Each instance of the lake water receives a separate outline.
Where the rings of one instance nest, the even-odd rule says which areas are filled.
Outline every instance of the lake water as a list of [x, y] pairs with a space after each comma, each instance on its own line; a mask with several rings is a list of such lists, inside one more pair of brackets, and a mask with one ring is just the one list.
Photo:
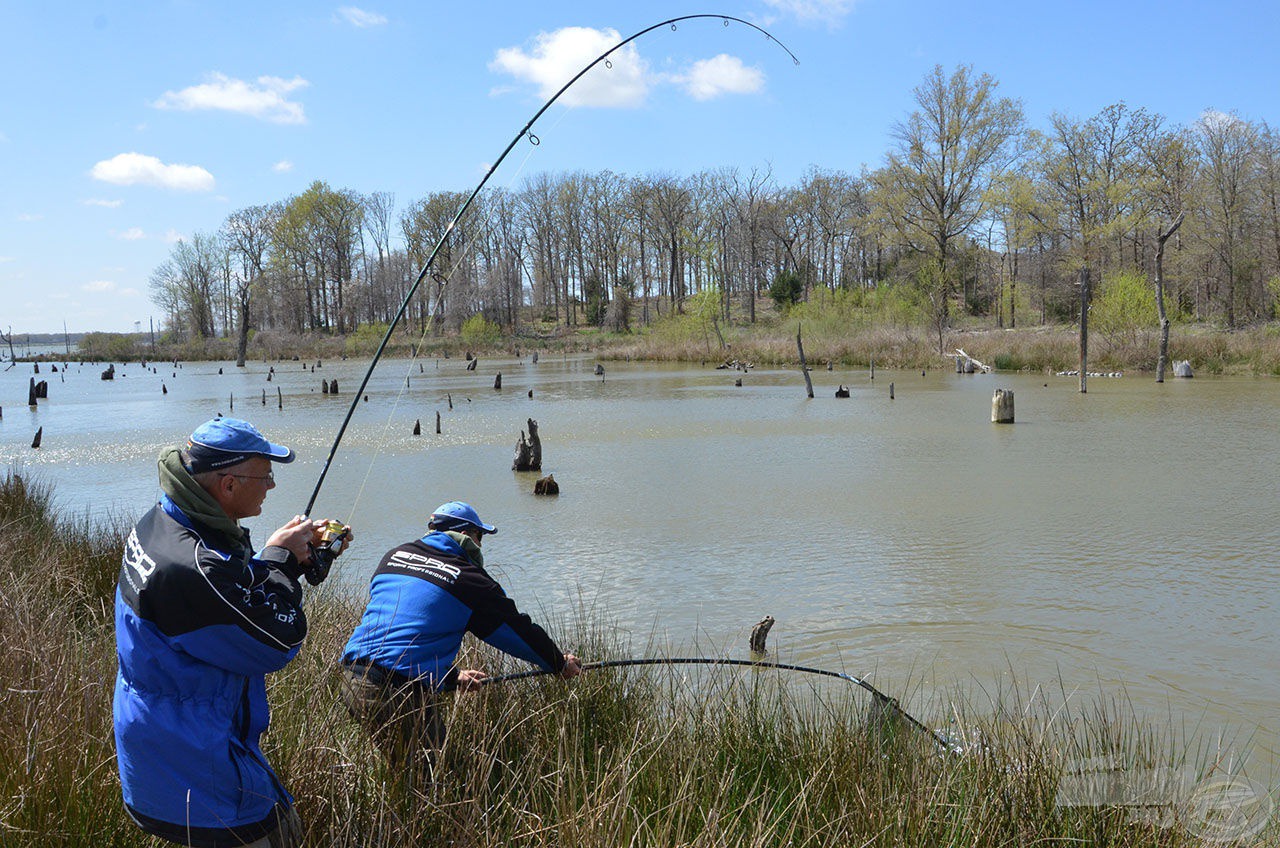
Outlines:
[[[910, 688], [916, 704], [948, 686], [990, 691], [1017, 680], [1060, 686], [1084, 699], [1125, 695], [1144, 713], [1253, 741], [1251, 772], [1274, 772], [1280, 684], [1275, 612], [1280, 603], [1277, 422], [1280, 383], [1269, 379], [1202, 379], [1155, 383], [1150, 375], [1091, 380], [1084, 396], [1074, 378], [1033, 375], [957, 375], [946, 366], [930, 372], [815, 371], [812, 401], [796, 371], [751, 371], [736, 388], [734, 373], [693, 366], [605, 362], [605, 378], [593, 376], [594, 358], [482, 359], [474, 373], [460, 360], [382, 361], [344, 439], [314, 513], [348, 518], [360, 535], [336, 577], [359, 592], [384, 549], [422, 533], [429, 510], [448, 499], [469, 500], [502, 531], [484, 546], [494, 571], [525, 609], [566, 619], [584, 610], [621, 631], [640, 653], [651, 647], [744, 657], [749, 628], [766, 613], [778, 619], [769, 640], [780, 660], [864, 675], [894, 694]], [[156, 499], [155, 454], [218, 412], [244, 417], [298, 453], [252, 526], [258, 539], [304, 507], [367, 361], [315, 362], [157, 364], [155, 374], [134, 363], [104, 383], [95, 364], [42, 373], [50, 395], [34, 412], [25, 405], [30, 363], [0, 373], [0, 464], [41, 476], [70, 511], [136, 517]], [[563, 487], [559, 498], [535, 498], [532, 475], [510, 471], [514, 444], [528, 417], [539, 421], [545, 466]], [[994, 389], [1015, 390], [1017, 424], [989, 423]], [[340, 396], [321, 394], [321, 379], [338, 379]], [[852, 398], [834, 399], [837, 384], [850, 385]], [[29, 448], [41, 425], [43, 448]]]

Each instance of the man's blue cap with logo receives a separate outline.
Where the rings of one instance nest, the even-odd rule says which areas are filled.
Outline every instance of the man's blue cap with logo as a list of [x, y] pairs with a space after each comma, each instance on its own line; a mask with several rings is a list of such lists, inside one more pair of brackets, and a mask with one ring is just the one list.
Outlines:
[[275, 462], [288, 463], [294, 461], [295, 455], [290, 448], [270, 442], [250, 423], [239, 419], [220, 417], [201, 424], [191, 435], [186, 446], [186, 451], [190, 458], [189, 472], [194, 474], [226, 468], [255, 456], [261, 456]]
[[429, 524], [430, 528], [436, 530], [460, 530], [469, 525], [478, 528], [485, 534], [497, 533], [497, 528], [482, 521], [473, 507], [465, 502], [452, 501], [442, 505], [432, 512]]

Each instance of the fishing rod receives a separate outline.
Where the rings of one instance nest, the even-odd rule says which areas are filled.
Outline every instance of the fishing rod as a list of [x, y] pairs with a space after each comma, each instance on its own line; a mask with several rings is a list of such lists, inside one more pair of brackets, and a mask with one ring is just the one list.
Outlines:
[[[429, 255], [389, 325], [355, 394], [331, 447], [303, 514], [310, 515], [342, 438], [363, 396], [374, 369], [418, 288], [428, 276], [435, 261], [455, 227], [492, 176], [518, 142], [526, 136], [535, 147], [541, 142], [531, 131], [532, 126], [565, 92], [594, 67], [602, 62], [611, 69], [610, 56], [624, 46], [652, 31], [668, 25], [675, 32], [679, 23], [696, 19], [713, 18], [722, 20], [726, 28], [732, 22], [744, 25], [759, 32], [786, 52], [797, 66], [800, 62], [792, 51], [765, 29], [749, 21], [734, 16], [719, 14], [694, 14], [669, 19], [642, 29], [605, 51], [584, 67], [543, 104], [511, 140], [458, 209]], [[441, 294], [444, 283], [441, 279]]]
[[[927, 735], [941, 748], [948, 753], [959, 754], [964, 752], [964, 747], [927, 726], [906, 711], [895, 698], [890, 697], [865, 680], [845, 673], [792, 664], [721, 658], [698, 657], [682, 658], [640, 658], [602, 661], [581, 664], [582, 670], [659, 665], [688, 665], [739, 666], [797, 672], [837, 678], [856, 685], [871, 693], [878, 707], [889, 707], [915, 727]], [[527, 671], [485, 678], [480, 682], [485, 685], [541, 676], [556, 673], [545, 669]]]

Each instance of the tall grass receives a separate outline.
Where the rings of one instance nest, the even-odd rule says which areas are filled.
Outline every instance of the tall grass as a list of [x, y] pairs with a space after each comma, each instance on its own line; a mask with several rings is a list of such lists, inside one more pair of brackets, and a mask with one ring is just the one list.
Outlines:
[[[912, 710], [973, 743], [963, 755], [946, 754], [912, 727], [869, 717], [861, 689], [820, 687], [770, 669], [619, 668], [589, 672], [570, 684], [543, 677], [498, 684], [448, 701], [448, 737], [429, 781], [393, 769], [340, 705], [333, 663], [358, 616], [362, 600], [322, 586], [308, 598], [311, 636], [297, 660], [269, 681], [274, 718], [266, 753], [297, 798], [310, 846], [389, 846], [447, 844], [462, 846], [670, 846], [1027, 845], [1178, 846], [1203, 844], [1194, 822], [1177, 815], [1153, 818], [1124, 805], [1063, 806], [1057, 796], [1067, 762], [1104, 757], [1133, 769], [1189, 765], [1200, 778], [1224, 769], [1216, 750], [1195, 749], [1171, 728], [1143, 724], [1121, 700], [1072, 707], [1014, 689], [984, 699], [955, 694]], [[150, 845], [123, 815], [115, 770], [110, 710], [114, 669], [111, 594], [125, 522], [99, 529], [59, 515], [48, 491], [10, 472], [0, 483], [0, 842], [13, 846]], [[562, 640], [589, 659], [623, 658], [633, 649], [600, 622], [581, 621], [560, 629]], [[499, 673], [515, 666], [469, 644], [467, 660]], [[1243, 844], [1275, 844], [1275, 825]]]

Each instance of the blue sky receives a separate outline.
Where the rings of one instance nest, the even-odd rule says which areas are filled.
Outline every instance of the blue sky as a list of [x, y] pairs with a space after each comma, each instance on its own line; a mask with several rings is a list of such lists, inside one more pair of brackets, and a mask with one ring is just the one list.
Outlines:
[[603, 78], [572, 89], [575, 104], [553, 107], [534, 128], [542, 144], [518, 146], [489, 184], [515, 188], [532, 172], [573, 170], [684, 174], [713, 167], [770, 168], [781, 183], [795, 183], [810, 165], [853, 172], [878, 165], [891, 142], [891, 128], [912, 110], [912, 90], [933, 65], [969, 64], [999, 80], [1001, 94], [1022, 100], [1030, 125], [1043, 127], [1053, 111], [1084, 118], [1119, 100], [1189, 125], [1208, 109], [1232, 111], [1251, 121], [1280, 121], [1280, 13], [1270, 2], [1093, 2], [842, 0], [748, 0], [744, 2], [424, 2], [361, 0], [334, 2], [23, 2], [0, 0], [0, 330], [38, 332], [129, 331], [160, 315], [148, 299], [148, 278], [180, 236], [215, 231], [231, 210], [287, 198], [320, 178], [336, 188], [394, 192], [399, 208], [433, 190], [469, 190], [548, 94], [609, 41], [670, 17], [700, 13], [728, 14], [761, 24], [800, 58], [800, 65], [749, 27], [702, 20], [648, 34]]

